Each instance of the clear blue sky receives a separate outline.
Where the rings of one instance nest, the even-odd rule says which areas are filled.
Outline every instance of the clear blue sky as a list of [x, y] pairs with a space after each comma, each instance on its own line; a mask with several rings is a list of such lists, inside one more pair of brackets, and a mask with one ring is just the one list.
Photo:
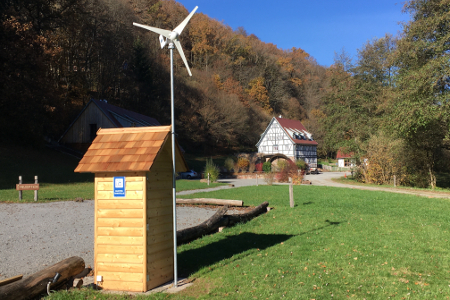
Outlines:
[[357, 49], [361, 49], [366, 42], [375, 38], [382, 38], [387, 32], [395, 36], [401, 31], [402, 27], [398, 22], [409, 21], [409, 15], [402, 13], [404, 0], [282, 0], [275, 1], [255, 0], [178, 0], [190, 12], [195, 6], [199, 6], [198, 11], [235, 29], [242, 27], [250, 34], [254, 34], [263, 42], [275, 44], [280, 49], [300, 48], [304, 50], [317, 60], [320, 65], [328, 66], [332, 64], [335, 52], [341, 53], [343, 49], [356, 60]]

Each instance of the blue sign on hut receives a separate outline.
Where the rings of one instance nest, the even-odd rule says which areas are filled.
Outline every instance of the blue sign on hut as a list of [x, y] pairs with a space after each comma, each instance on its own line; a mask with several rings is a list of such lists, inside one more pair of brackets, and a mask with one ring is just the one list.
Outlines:
[[[153, 127], [101, 129], [97, 132], [97, 136], [75, 170], [75, 172], [88, 172], [95, 173], [95, 215], [94, 260], [95, 283], [105, 289], [127, 291], [146, 291], [172, 280], [174, 276], [173, 239], [172, 161], [170, 126], [151, 126]], [[189, 170], [177, 143], [176, 152], [176, 171], [180, 172]]]

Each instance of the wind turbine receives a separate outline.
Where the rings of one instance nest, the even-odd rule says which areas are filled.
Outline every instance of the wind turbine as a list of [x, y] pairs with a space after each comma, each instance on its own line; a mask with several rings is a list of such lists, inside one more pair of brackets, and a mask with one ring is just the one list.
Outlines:
[[[149, 26], [137, 23], [133, 23], [134, 26], [140, 27], [154, 32], [160, 34], [159, 41], [160, 39], [161, 49], [163, 49], [168, 42], [169, 44], [169, 49], [173, 50], [173, 44], [171, 49], [170, 43], [171, 45], [172, 41], [175, 45], [185, 65], [190, 76], [192, 76], [189, 66], [186, 59], [181, 45], [179, 41], [179, 37], [187, 24], [198, 8], [197, 5], [193, 10], [176, 28], [171, 31], [154, 27]], [[165, 36], [166, 40], [163, 40]]]
[[173, 248], [174, 256], [174, 285], [176, 288], [178, 284], [177, 263], [177, 238], [176, 234], [177, 230], [176, 203], [176, 178], [175, 155], [175, 129], [174, 106], [173, 68], [173, 50], [175, 45], [185, 65], [190, 76], [192, 75], [183, 51], [182, 47], [179, 41], [179, 37], [189, 21], [192, 17], [198, 8], [197, 5], [190, 14], [172, 31], [149, 26], [133, 22], [134, 26], [140, 27], [154, 32], [160, 34], [159, 39], [162, 50], [169, 43], [170, 55], [171, 85], [171, 114], [172, 154], [173, 172], [172, 176], [173, 188], [172, 194], [173, 202], [173, 232], [174, 250]]

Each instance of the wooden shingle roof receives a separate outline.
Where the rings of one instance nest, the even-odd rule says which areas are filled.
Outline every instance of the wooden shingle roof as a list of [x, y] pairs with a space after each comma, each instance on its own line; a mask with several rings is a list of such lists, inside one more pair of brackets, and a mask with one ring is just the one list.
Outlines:
[[[92, 172], [90, 173], [105, 172], [138, 171], [149, 171], [158, 155], [167, 142], [171, 140], [170, 126], [153, 126], [149, 127], [114, 128], [110, 129], [99, 129], [96, 137], [75, 170], [75, 172]], [[182, 172], [188, 169], [177, 143], [177, 155], [176, 159], [177, 163], [177, 168], [180, 164]]]

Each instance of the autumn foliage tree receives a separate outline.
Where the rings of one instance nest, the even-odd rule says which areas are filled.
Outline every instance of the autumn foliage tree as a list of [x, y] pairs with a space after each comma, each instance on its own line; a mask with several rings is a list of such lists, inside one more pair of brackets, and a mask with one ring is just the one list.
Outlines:
[[[1, 121], [2, 137], [20, 140], [25, 136], [31, 136], [42, 142], [44, 136], [56, 141], [91, 98], [106, 99], [109, 103], [133, 110], [158, 119], [163, 124], [170, 124], [169, 51], [160, 49], [157, 35], [133, 26], [133, 21], [171, 30], [177, 26], [189, 12], [175, 0], [118, 1], [90, 0], [9, 0], [0, 2], [0, 63], [0, 87], [2, 91], [0, 109], [9, 113]], [[196, 13], [185, 29], [181, 42], [194, 76], [188, 77], [180, 56], [175, 53], [175, 82], [176, 120], [180, 142], [189, 150], [208, 152], [217, 151], [254, 150], [254, 146], [272, 116], [281, 114], [294, 118], [307, 118], [312, 108], [316, 108], [325, 83], [325, 68], [320, 66], [301, 48], [283, 50], [262, 41], [242, 28], [234, 29], [201, 13]]]
[[249, 95], [251, 99], [261, 106], [266, 113], [270, 114], [273, 110], [270, 105], [268, 93], [266, 88], [264, 85], [264, 78], [260, 77], [250, 80], [249, 87], [246, 91]]

